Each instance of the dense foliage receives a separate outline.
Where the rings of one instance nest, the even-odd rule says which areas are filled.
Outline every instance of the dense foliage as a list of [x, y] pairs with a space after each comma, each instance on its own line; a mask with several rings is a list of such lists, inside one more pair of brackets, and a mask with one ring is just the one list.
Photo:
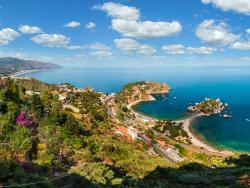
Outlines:
[[[70, 104], [74, 105], [80, 109], [81, 118], [76, 118], [73, 112], [63, 108], [63, 102], [59, 100], [55, 90], [49, 89], [41, 90], [39, 94], [32, 92], [27, 95], [27, 90], [33, 89], [25, 82], [17, 81], [10, 79], [0, 79], [0, 180], [0, 185], [9, 185], [24, 184], [24, 187], [177, 187], [212, 186], [217, 185], [222, 187], [234, 185], [235, 187], [246, 186], [248, 182], [250, 169], [248, 156], [242, 157], [238, 159], [232, 158], [224, 162], [228, 165], [220, 168], [215, 167], [213, 168], [196, 164], [185, 164], [179, 167], [156, 155], [149, 154], [145, 151], [145, 147], [141, 141], [136, 141], [132, 142], [124, 138], [116, 136], [112, 130], [116, 125], [108, 116], [104, 103], [101, 99], [101, 93], [87, 91], [80, 93], [70, 93]], [[163, 129], [169, 129], [174, 138], [178, 134], [182, 134], [177, 127], [177, 132], [164, 125]], [[45, 84], [37, 82], [36, 88], [50, 88]]]

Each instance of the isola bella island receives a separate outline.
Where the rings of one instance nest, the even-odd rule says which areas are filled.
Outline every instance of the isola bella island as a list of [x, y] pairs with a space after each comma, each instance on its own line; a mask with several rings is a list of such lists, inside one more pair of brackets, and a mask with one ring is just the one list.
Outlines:
[[72, 1], [66, 0], [0, 0], [0, 188], [18, 187], [29, 188], [245, 188], [250, 187], [250, 26], [250, 0], [150, 0], [146, 1], [134, 0], [76, 0]]

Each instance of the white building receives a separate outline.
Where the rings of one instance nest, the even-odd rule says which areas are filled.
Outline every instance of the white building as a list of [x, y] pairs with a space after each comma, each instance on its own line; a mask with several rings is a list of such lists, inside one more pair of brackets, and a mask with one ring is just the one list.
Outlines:
[[35, 94], [40, 95], [40, 92], [30, 91], [26, 91], [25, 94], [30, 95], [34, 95]]
[[132, 140], [136, 140], [138, 137], [137, 129], [134, 128], [130, 126], [128, 128], [128, 133], [132, 138]]

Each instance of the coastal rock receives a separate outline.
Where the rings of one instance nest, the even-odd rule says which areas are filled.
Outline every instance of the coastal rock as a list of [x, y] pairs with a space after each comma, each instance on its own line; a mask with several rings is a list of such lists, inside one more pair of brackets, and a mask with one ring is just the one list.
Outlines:
[[139, 82], [128, 84], [123, 88], [121, 92], [119, 92], [116, 96], [116, 100], [117, 102], [121, 102], [126, 105], [133, 104], [143, 101], [146, 101], [155, 100], [152, 94], [163, 94], [168, 93], [170, 89], [168, 85], [164, 83], [160, 83], [152, 81], [153, 82], [143, 81], [141, 82]]
[[195, 112], [202, 113], [207, 116], [209, 116], [215, 114], [219, 114], [226, 108], [223, 104], [219, 98], [215, 99], [213, 99], [205, 98], [205, 100], [199, 103], [195, 103], [195, 105], [194, 106], [190, 106], [186, 109], [190, 112]]

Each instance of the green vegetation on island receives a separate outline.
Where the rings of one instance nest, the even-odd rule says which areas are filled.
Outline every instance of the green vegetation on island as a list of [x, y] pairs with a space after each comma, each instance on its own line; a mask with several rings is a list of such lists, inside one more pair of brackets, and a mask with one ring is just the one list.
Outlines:
[[193, 106], [188, 107], [188, 111], [193, 112], [200, 112], [204, 114], [204, 115], [208, 115], [219, 114], [224, 110], [226, 105], [222, 105], [224, 104], [219, 100], [221, 99], [212, 99], [206, 98], [205, 100], [199, 103], [197, 103]]

